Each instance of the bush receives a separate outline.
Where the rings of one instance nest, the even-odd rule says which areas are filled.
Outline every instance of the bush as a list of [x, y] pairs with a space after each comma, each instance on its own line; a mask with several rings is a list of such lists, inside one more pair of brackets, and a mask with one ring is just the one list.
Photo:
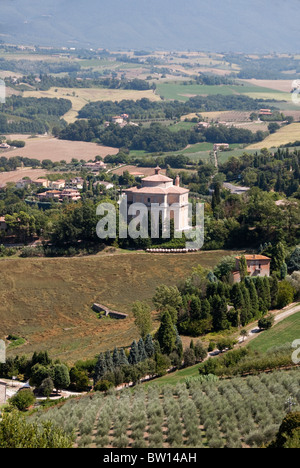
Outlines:
[[35, 401], [34, 393], [30, 390], [21, 390], [14, 396], [10, 399], [10, 404], [14, 407], [18, 409], [19, 411], [23, 411], [27, 410], [30, 406], [32, 406]]
[[289, 304], [293, 302], [295, 295], [295, 291], [291, 284], [287, 281], [285, 280], [279, 283], [278, 295], [277, 306], [280, 310], [281, 309], [285, 307]]
[[274, 323], [274, 316], [270, 315], [269, 315], [266, 317], [261, 318], [258, 322], [258, 325], [261, 330], [266, 330], [271, 329]]

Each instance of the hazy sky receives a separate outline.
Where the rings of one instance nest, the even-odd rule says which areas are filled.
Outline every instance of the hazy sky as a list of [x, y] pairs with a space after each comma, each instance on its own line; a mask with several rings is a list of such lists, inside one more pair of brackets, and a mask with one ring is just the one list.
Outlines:
[[242, 51], [251, 52], [282, 51], [299, 52], [300, 34], [300, 0], [189, 0], [185, 3], [180, 0], [16, 0], [0, 0], [1, 11], [0, 24], [0, 38], [5, 41], [55, 45], [77, 44], [112, 48], [147, 48], [190, 49], [220, 51]]

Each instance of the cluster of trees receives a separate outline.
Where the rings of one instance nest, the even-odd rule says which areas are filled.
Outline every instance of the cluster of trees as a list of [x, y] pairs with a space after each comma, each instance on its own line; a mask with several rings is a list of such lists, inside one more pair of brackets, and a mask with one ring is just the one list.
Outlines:
[[17, 81], [10, 78], [5, 80], [8, 85], [17, 89], [24, 88], [24, 84], [26, 85], [33, 86], [35, 89], [44, 91], [48, 90], [52, 87], [59, 88], [59, 87], [68, 88], [88, 88], [103, 87], [111, 89], [121, 89], [144, 90], [154, 89], [147, 81], [139, 79], [128, 80], [124, 78], [120, 79], [108, 77], [102, 78], [86, 79], [71, 75], [62, 76], [55, 76], [47, 74], [40, 74], [38, 80], [35, 74], [31, 74], [18, 79]]
[[137, 101], [125, 100], [118, 102], [107, 101], [103, 102], [91, 102], [82, 108], [79, 113], [79, 118], [91, 119], [95, 118], [98, 119], [109, 120], [112, 116], [126, 113], [130, 115], [131, 119], [148, 119], [161, 118], [170, 119], [179, 118], [184, 115], [194, 112], [207, 112], [227, 110], [237, 110], [252, 111], [259, 110], [262, 105], [262, 101], [252, 99], [246, 96], [235, 95], [229, 96], [216, 95], [204, 97], [200, 96], [193, 97], [185, 102], [177, 101], [173, 101], [151, 102], [147, 97]]
[[273, 154], [267, 150], [263, 150], [259, 153], [253, 155], [245, 153], [241, 158], [231, 158], [225, 163], [220, 165], [219, 169], [226, 177], [227, 181], [236, 181], [250, 187], [258, 187], [264, 191], [270, 191], [274, 190], [279, 193], [285, 194], [288, 197], [292, 196], [296, 198], [300, 197], [299, 185], [300, 179], [300, 151], [296, 149], [291, 151], [289, 148], [280, 148]]
[[47, 74], [73, 73], [80, 71], [81, 67], [79, 64], [74, 61], [63, 61], [57, 62], [37, 60], [7, 60], [3, 58], [0, 58], [0, 70], [7, 70], [25, 75], [33, 74], [38, 75], [42, 73]]
[[212, 374], [218, 376], [223, 376], [232, 377], [242, 375], [246, 376], [252, 374], [256, 375], [257, 373], [265, 371], [267, 369], [278, 369], [286, 367], [292, 367], [293, 365], [291, 358], [290, 346], [272, 348], [265, 353], [254, 351], [247, 347], [231, 350], [215, 359], [216, 358], [210, 358], [203, 363], [200, 364], [199, 369], [200, 375]]
[[[225, 54], [224, 59], [225, 60], [230, 63], [239, 65], [241, 71], [234, 78], [247, 79], [253, 79], [251, 78], [266, 80], [289, 79], [293, 80], [296, 73], [300, 73], [299, 61], [295, 60], [294, 56], [279, 57], [275, 56], [254, 58], [240, 54], [229, 53], [231, 54]], [[290, 70], [290, 74], [286, 73]]]
[[[0, 364], [0, 377], [9, 379], [15, 376], [22, 381], [29, 381], [30, 385], [35, 388], [35, 394], [42, 396], [49, 397], [54, 391], [58, 392], [63, 389], [67, 389], [75, 391], [88, 391], [91, 387], [90, 379], [95, 365], [95, 360], [75, 363], [72, 368], [59, 360], [52, 360], [49, 356], [47, 351], [40, 352], [34, 352], [31, 358], [25, 356], [7, 357], [6, 362]], [[25, 403], [16, 399], [16, 406]], [[25, 405], [24, 409], [29, 406]]]
[[13, 95], [13, 96], [7, 98], [6, 102], [0, 105], [1, 116], [0, 117], [0, 133], [43, 133], [51, 128], [55, 124], [62, 127], [65, 124], [59, 119], [72, 108], [72, 102], [66, 99], [36, 98], [25, 98]]
[[239, 84], [232, 78], [227, 76], [213, 75], [209, 75], [202, 73], [200, 73], [195, 79], [196, 83], [208, 86], [230, 85], [237, 84], [235, 85]]
[[98, 119], [87, 120], [79, 120], [69, 125], [59, 133], [59, 138], [68, 140], [83, 141], [95, 141], [104, 145], [120, 148], [127, 148], [131, 150], [142, 150], [150, 153], [161, 152], [168, 152], [182, 150], [189, 144], [194, 144], [199, 142], [224, 143], [240, 143], [247, 144], [264, 140], [266, 133], [259, 131], [253, 134], [250, 130], [233, 127], [219, 126], [214, 126], [207, 129], [199, 129], [195, 127], [189, 130], [179, 130], [175, 132], [165, 126], [158, 123], [152, 123], [148, 128], [141, 126], [133, 126], [129, 125], [122, 127], [112, 124], [107, 127], [103, 127]]
[[[28, 167], [35, 168], [40, 167], [41, 164], [39, 160], [25, 157], [15, 157], [7, 158], [1, 155], [0, 160], [0, 172], [7, 172], [16, 170], [18, 166], [19, 168], [23, 163], [24, 167]], [[7, 142], [9, 145], [8, 141]]]
[[143, 377], [147, 375], [154, 375], [161, 370], [158, 369], [160, 364], [156, 354], [156, 350], [151, 336], [149, 333], [144, 341], [142, 337], [137, 343], [134, 339], [129, 352], [126, 356], [124, 349], [118, 350], [116, 347], [113, 352], [100, 353], [94, 371], [94, 379], [95, 389], [102, 389], [104, 385], [109, 385], [118, 386], [125, 383], [128, 384], [131, 382], [136, 383]]
[[[140, 341], [134, 340], [129, 351], [123, 349], [119, 350], [116, 347], [113, 352], [108, 351], [99, 355], [94, 371], [93, 377], [96, 390], [105, 390], [111, 386], [117, 386], [131, 383], [135, 384], [145, 377], [152, 378], [164, 375], [168, 370], [173, 369], [192, 366], [197, 362], [202, 362], [207, 355], [207, 351], [199, 340], [196, 344], [192, 341], [189, 348], [184, 350], [176, 325], [176, 315], [170, 306], [160, 310], [160, 325], [156, 333], [152, 337], [151, 311], [149, 306], [138, 301], [133, 306], [133, 311], [135, 318], [135, 323], [141, 335]], [[161, 302], [165, 300], [166, 296], [171, 297], [176, 288], [167, 288], [163, 286], [157, 288], [156, 294], [153, 300], [159, 309]]]
[[[171, 288], [164, 285], [158, 288], [153, 301], [156, 309], [163, 317], [162, 322], [166, 317], [167, 312], [180, 334], [192, 336], [200, 336], [212, 332], [217, 332], [239, 327], [243, 327], [252, 321], [261, 319], [261, 328], [269, 328], [272, 324], [267, 315], [270, 310], [284, 307], [293, 301], [298, 288], [293, 287], [293, 279], [296, 283], [297, 278], [287, 279], [287, 266], [285, 262], [286, 255], [283, 245], [280, 243], [267, 251], [272, 253], [272, 276], [251, 278], [248, 276], [246, 259], [243, 255], [239, 261], [239, 270], [241, 281], [233, 284], [232, 274], [236, 269], [236, 257], [224, 257], [213, 271], [208, 271], [199, 266], [181, 286]], [[174, 341], [176, 336], [171, 337]]]

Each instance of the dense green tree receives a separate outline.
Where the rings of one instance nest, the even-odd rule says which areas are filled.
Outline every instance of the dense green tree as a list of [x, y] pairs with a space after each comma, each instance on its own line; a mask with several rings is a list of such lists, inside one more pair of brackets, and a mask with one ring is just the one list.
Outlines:
[[70, 378], [69, 371], [66, 365], [62, 364], [56, 364], [53, 369], [53, 382], [57, 392], [62, 389], [66, 389], [69, 387], [70, 383]]
[[152, 323], [151, 310], [148, 304], [138, 301], [136, 301], [133, 305], [132, 309], [135, 320], [135, 324], [137, 327], [139, 331], [142, 338], [145, 339], [147, 335], [151, 332], [152, 328]]
[[169, 313], [165, 312], [161, 319], [161, 323], [159, 329], [157, 333], [157, 339], [160, 345], [161, 350], [163, 354], [170, 355], [175, 348], [176, 338], [176, 333], [173, 322]]
[[228, 310], [227, 309], [227, 303], [225, 298], [222, 298], [218, 295], [216, 295], [212, 298], [211, 303], [211, 312], [213, 319], [213, 327], [215, 331], [218, 331], [228, 329], [229, 325], [227, 314]]
[[153, 335], [149, 334], [146, 336], [145, 343], [145, 350], [147, 357], [148, 358], [152, 358], [155, 354], [155, 349], [152, 336]]
[[139, 361], [142, 362], [146, 360], [147, 358], [147, 356], [145, 348], [144, 340], [141, 337], [138, 343]]
[[94, 376], [94, 383], [97, 383], [105, 374], [108, 371], [105, 358], [103, 353], [100, 353], [95, 367]]
[[28, 409], [31, 405], [32, 406], [35, 401], [35, 397], [33, 393], [30, 389], [24, 389], [15, 394], [9, 401], [10, 405], [16, 408], [20, 411], [24, 411]]
[[140, 361], [139, 351], [138, 346], [136, 341], [134, 340], [131, 346], [130, 353], [128, 360], [129, 364], [131, 365], [135, 365], [139, 363]]

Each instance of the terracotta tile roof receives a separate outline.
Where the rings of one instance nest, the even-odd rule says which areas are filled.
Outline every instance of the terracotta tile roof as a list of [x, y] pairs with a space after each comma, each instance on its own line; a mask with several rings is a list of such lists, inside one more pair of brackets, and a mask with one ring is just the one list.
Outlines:
[[[267, 260], [271, 261], [271, 259], [269, 257], [261, 255], [245, 255], [245, 259], [250, 261], [251, 260]], [[239, 259], [242, 258], [240, 257], [242, 256], [239, 256], [235, 258]]]
[[160, 174], [156, 174], [156, 175], [146, 177], [142, 179], [142, 181], [151, 182], [173, 182], [173, 179], [170, 178], [166, 176]]

